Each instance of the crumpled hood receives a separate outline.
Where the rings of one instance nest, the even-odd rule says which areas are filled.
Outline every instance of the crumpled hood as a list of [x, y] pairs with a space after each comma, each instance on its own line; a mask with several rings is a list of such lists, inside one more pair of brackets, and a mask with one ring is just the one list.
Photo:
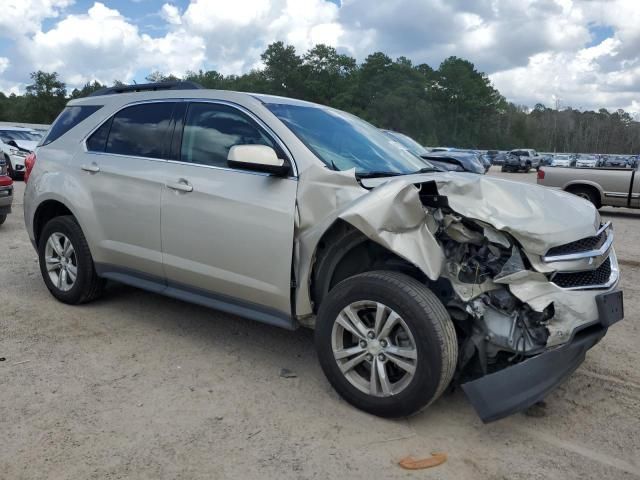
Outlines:
[[32, 152], [34, 151], [36, 147], [38, 142], [36, 141], [18, 140], [14, 140], [14, 141], [20, 148], [30, 151], [28, 152]]
[[520, 242], [526, 251], [534, 254], [543, 255], [551, 247], [568, 243], [583, 238], [595, 235], [600, 223], [599, 214], [593, 205], [585, 200], [559, 190], [481, 175], [461, 173], [439, 173], [414, 175], [382, 179], [367, 179], [362, 182], [366, 187], [373, 187], [385, 183], [418, 184], [422, 182], [433, 180], [437, 183], [439, 193], [447, 197], [451, 208], [460, 215], [488, 223], [497, 229], [509, 233]]

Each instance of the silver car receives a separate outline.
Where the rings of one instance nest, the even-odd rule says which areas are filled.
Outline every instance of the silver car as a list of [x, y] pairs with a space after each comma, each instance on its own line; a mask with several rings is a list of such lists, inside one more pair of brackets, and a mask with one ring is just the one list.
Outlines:
[[596, 209], [583, 199], [561, 192], [480, 175], [441, 171], [400, 146], [376, 128], [350, 114], [319, 105], [281, 97], [199, 89], [183, 83], [113, 88], [69, 103], [27, 164], [24, 212], [27, 231], [38, 253], [43, 280], [55, 299], [75, 305], [98, 298], [108, 279], [289, 329], [312, 327], [320, 363], [331, 384], [348, 402], [368, 412], [385, 417], [408, 416], [435, 401], [453, 381], [461, 386], [484, 421], [498, 419], [539, 401], [575, 369], [612, 324], [622, 318], [622, 293], [616, 289], [619, 274], [610, 223], [603, 224]]

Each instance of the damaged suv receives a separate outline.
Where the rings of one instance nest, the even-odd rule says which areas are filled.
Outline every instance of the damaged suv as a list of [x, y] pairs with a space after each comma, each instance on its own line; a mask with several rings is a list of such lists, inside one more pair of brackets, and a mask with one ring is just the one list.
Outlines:
[[55, 299], [76, 305], [99, 297], [106, 278], [289, 329], [313, 327], [320, 364], [334, 388], [352, 405], [378, 416], [395, 417], [412, 414], [436, 400], [450, 384], [461, 385], [484, 422], [494, 420], [536, 403], [576, 369], [590, 349], [623, 314], [612, 228], [587, 201], [566, 193], [479, 175], [443, 171], [399, 146], [378, 129], [352, 115], [326, 107], [287, 98], [194, 88], [194, 84], [170, 83], [113, 88], [70, 102], [27, 163], [27, 184], [24, 201], [25, 225], [39, 256], [43, 280]]

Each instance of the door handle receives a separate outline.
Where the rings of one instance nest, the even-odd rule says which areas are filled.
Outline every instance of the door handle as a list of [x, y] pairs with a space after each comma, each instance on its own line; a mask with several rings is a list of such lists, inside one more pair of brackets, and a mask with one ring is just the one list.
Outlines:
[[181, 179], [176, 183], [166, 183], [167, 188], [177, 191], [181, 192], [188, 193], [193, 191], [193, 186], [185, 179]]
[[82, 165], [81, 168], [83, 170], [90, 173], [97, 173], [100, 171], [100, 167], [94, 162], [89, 165]]

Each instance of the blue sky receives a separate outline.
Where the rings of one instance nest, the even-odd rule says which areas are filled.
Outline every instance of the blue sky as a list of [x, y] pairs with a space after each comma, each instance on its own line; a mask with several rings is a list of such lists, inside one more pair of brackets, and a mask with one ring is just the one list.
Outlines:
[[29, 73], [36, 70], [56, 71], [71, 88], [93, 80], [104, 82], [142, 80], [147, 73], [157, 70], [182, 76], [186, 70], [209, 69], [238, 74], [260, 66], [260, 54], [268, 44], [279, 39], [294, 46], [301, 53], [316, 43], [327, 43], [361, 61], [370, 53], [381, 50], [394, 58], [405, 55], [416, 63], [425, 62], [435, 67], [452, 54], [473, 61], [510, 101], [531, 106], [538, 102], [552, 106], [558, 97], [562, 104], [590, 108], [624, 108], [633, 112], [640, 111], [640, 14], [637, 0], [304, 0], [85, 0], [4, 0], [0, 23], [0, 92], [22, 92], [29, 79]]

